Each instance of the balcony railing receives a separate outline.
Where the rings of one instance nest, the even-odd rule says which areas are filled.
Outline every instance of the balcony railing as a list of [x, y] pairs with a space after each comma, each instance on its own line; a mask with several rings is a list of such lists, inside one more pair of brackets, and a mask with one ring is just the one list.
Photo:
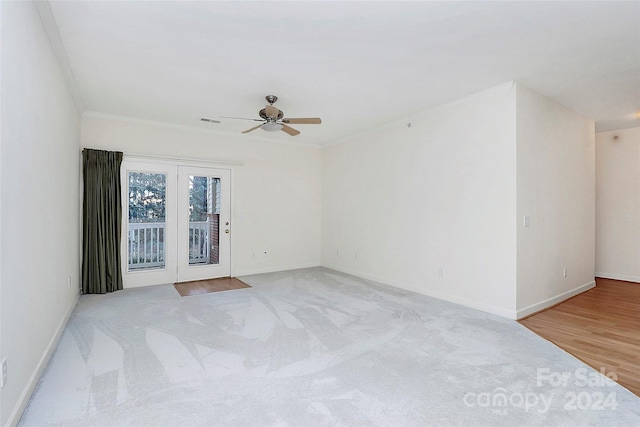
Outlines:
[[[165, 251], [164, 247], [165, 233], [165, 223], [155, 222], [157, 223], [128, 223], [128, 266], [130, 270], [164, 267], [165, 263]], [[200, 221], [198, 222], [190, 222], [189, 227], [189, 264], [208, 263], [210, 258], [209, 227], [209, 221]]]
[[163, 267], [165, 263], [164, 251], [165, 223], [129, 223], [128, 238], [128, 260], [129, 270], [159, 267]]
[[195, 222], [189, 222], [189, 264], [208, 263], [210, 259], [209, 229], [210, 229], [209, 221], [203, 221]]

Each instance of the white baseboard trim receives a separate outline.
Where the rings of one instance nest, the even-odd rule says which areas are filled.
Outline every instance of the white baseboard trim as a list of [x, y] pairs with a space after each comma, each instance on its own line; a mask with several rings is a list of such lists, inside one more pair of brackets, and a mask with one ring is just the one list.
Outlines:
[[417, 293], [423, 295], [453, 303], [511, 319], [516, 319], [516, 311], [471, 300], [444, 293], [427, 289], [419, 288], [402, 283], [389, 279], [367, 274], [354, 270], [330, 264], [323, 264], [323, 267], [359, 277], [387, 285]]
[[264, 268], [262, 269], [251, 269], [243, 270], [245, 269], [232, 270], [232, 276], [235, 277], [248, 276], [257, 274], [261, 274], [277, 272], [293, 270], [308, 268], [320, 267], [322, 265], [319, 263], [304, 263], [300, 264], [294, 264], [285, 266]]
[[595, 272], [595, 276], [599, 278], [603, 278], [617, 280], [639, 283], [640, 283], [640, 276], [633, 276], [611, 273], [599, 272]]
[[568, 291], [553, 297], [531, 305], [517, 311], [517, 319], [520, 319], [550, 307], [595, 287], [596, 286], [595, 281], [591, 281]]
[[20, 396], [7, 421], [7, 426], [16, 426], [28, 404], [41, 376], [49, 361], [58, 343], [72, 313], [78, 302], [79, 294], [78, 294], [68, 309], [58, 326], [56, 330], [27, 383]]

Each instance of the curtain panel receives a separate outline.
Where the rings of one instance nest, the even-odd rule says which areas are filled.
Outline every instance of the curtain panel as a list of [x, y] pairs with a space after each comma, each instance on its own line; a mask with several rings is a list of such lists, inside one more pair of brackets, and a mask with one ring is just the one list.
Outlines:
[[124, 153], [90, 149], [83, 149], [83, 243], [82, 276], [82, 291], [86, 294], [102, 294], [123, 289], [120, 251], [122, 214], [120, 168]]

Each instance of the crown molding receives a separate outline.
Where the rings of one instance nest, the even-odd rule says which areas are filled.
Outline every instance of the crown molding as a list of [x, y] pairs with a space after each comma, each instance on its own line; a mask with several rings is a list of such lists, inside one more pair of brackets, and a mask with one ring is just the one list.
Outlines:
[[194, 132], [199, 132], [217, 135], [223, 137], [232, 137], [237, 139], [244, 138], [254, 141], [259, 141], [273, 143], [277, 144], [294, 145], [298, 147], [304, 146], [304, 147], [321, 149], [320, 145], [312, 143], [300, 141], [290, 141], [267, 138], [263, 138], [256, 136], [247, 135], [243, 136], [235, 133], [202, 127], [178, 124], [170, 122], [160, 121], [103, 113], [92, 111], [84, 111], [81, 117], [103, 120], [108, 120], [147, 126], [160, 127], [170, 129]]

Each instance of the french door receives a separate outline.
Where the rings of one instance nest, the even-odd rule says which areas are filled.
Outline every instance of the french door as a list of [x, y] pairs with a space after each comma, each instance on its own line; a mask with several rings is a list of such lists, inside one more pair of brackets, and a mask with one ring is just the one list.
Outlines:
[[123, 280], [125, 288], [230, 276], [230, 170], [205, 167], [185, 166], [167, 163], [124, 160], [122, 166], [123, 200], [123, 221], [122, 248]]
[[178, 171], [178, 213], [177, 218], [178, 250], [177, 281], [186, 281], [230, 276], [230, 170], [179, 166]]

